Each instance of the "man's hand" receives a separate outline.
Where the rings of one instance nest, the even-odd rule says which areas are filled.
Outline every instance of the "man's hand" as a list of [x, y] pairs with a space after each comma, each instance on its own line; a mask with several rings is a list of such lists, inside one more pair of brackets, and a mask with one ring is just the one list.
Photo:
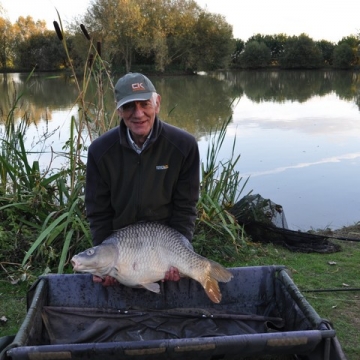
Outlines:
[[180, 279], [180, 274], [177, 268], [173, 267], [169, 267], [171, 268], [165, 273], [165, 278], [161, 281], [166, 281], [164, 280], [171, 281], [179, 281]]
[[116, 279], [110, 276], [105, 276], [104, 278], [98, 277], [100, 276], [93, 275], [93, 282], [98, 283], [102, 283], [102, 285], [106, 287], [115, 285], [119, 282]]

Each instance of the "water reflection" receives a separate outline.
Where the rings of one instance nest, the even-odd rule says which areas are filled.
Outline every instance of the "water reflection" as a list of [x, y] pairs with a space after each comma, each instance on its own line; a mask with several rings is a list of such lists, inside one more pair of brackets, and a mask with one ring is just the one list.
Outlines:
[[[353, 101], [360, 108], [359, 94], [360, 82], [359, 74], [354, 72], [338, 71], [228, 71], [208, 73], [209, 76], [176, 76], [152, 77], [155, 86], [162, 97], [162, 109], [161, 114], [163, 119], [175, 125], [180, 126], [197, 135], [206, 134], [220, 122], [232, 115], [234, 104], [245, 95], [249, 100], [258, 104], [266, 102], [283, 104], [289, 101], [303, 103], [317, 97], [333, 93], [343, 100]], [[18, 116], [28, 111], [34, 124], [46, 119], [51, 120], [53, 111], [68, 109], [76, 104], [76, 100], [79, 93], [71, 77], [57, 74], [35, 74], [27, 81], [28, 74], [0, 74], [0, 105], [2, 114], [7, 114], [10, 110], [15, 97], [22, 94], [18, 107], [22, 111]], [[112, 92], [105, 82], [105, 107], [110, 114], [115, 106]], [[95, 95], [96, 89], [96, 84], [90, 84], [88, 103], [96, 103]]]
[[232, 72], [234, 71], [210, 73], [210, 75], [218, 79], [224, 80], [239, 91], [239, 97], [243, 94], [256, 103], [260, 103], [266, 101], [281, 103], [285, 101], [296, 101], [301, 103], [307, 101], [315, 96], [322, 96], [333, 92], [338, 95], [340, 99], [349, 100], [356, 100], [359, 95], [360, 79], [360, 74], [355, 72], [341, 71], [302, 71], [260, 71], [252, 72], [246, 71]]
[[238, 96], [237, 90], [231, 84], [212, 77], [204, 76], [179, 76], [175, 77], [153, 78], [154, 84], [158, 92], [162, 95], [161, 110], [161, 117], [166, 121], [172, 124], [183, 128], [195, 135], [198, 138], [215, 128], [220, 123], [229, 118], [232, 113], [231, 105], [234, 98]]
[[[360, 189], [357, 183], [360, 176], [360, 101], [359, 74], [353, 72], [331, 71], [243, 71], [235, 72], [227, 71], [198, 76], [172, 76], [152, 77], [155, 86], [162, 97], [161, 118], [194, 134], [198, 140], [202, 158], [205, 159], [209, 132], [231, 115], [232, 121], [229, 127], [219, 160], [228, 159], [231, 153], [234, 137], [236, 141], [235, 152], [241, 156], [237, 169], [244, 177], [251, 176], [246, 188], [284, 206], [289, 226], [295, 229], [323, 228], [327, 226], [335, 228], [352, 224], [360, 219]], [[20, 119], [26, 113], [30, 114], [29, 121], [37, 126], [29, 126], [27, 148], [33, 150], [34, 138], [41, 132], [45, 134], [55, 132], [40, 149], [50, 149], [60, 152], [69, 135], [69, 121], [72, 115], [77, 116], [80, 109], [77, 101], [78, 91], [72, 78], [57, 74], [37, 74], [26, 82], [27, 74], [0, 75], [0, 119], [4, 121], [17, 95], [21, 94], [15, 118]], [[111, 117], [114, 109], [114, 100], [110, 86], [105, 84], [106, 95], [104, 109]], [[96, 105], [97, 99], [95, 83], [90, 86], [87, 103]], [[48, 166], [50, 154], [41, 154], [42, 166]], [[52, 167], [60, 166], [53, 160]]]

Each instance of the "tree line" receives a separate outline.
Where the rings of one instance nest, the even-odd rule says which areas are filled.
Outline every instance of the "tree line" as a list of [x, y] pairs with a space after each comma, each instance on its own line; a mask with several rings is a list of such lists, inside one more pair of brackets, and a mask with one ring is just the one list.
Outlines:
[[[72, 65], [81, 70], [97, 51], [105, 61], [115, 70], [131, 71], [136, 68], [161, 72], [168, 71], [192, 72], [231, 68], [256, 69], [274, 66], [286, 69], [313, 69], [325, 67], [348, 69], [359, 65], [360, 45], [360, 35], [345, 37], [336, 44], [325, 40], [315, 41], [306, 34], [291, 37], [285, 34], [267, 35], [257, 34], [244, 41], [233, 37], [231, 25], [227, 23], [223, 16], [209, 12], [199, 7], [194, 0], [94, 0], [85, 14], [68, 25], [63, 33], [66, 39], [66, 50], [54, 30], [47, 29], [44, 21], [34, 21], [31, 16], [21, 17], [13, 24], [4, 17], [0, 17], [0, 70], [5, 71], [29, 71], [35, 67], [40, 71], [50, 71], [63, 69], [69, 67], [66, 51], [70, 54]], [[94, 46], [89, 47], [89, 40]]]
[[288, 69], [316, 69], [326, 67], [331, 67], [341, 69], [349, 69], [360, 65], [360, 36], [351, 35], [343, 38], [336, 44], [326, 40], [315, 41], [304, 33], [298, 36], [288, 36], [284, 34], [272, 35], [265, 35], [257, 34], [248, 39], [246, 43], [241, 40], [236, 40], [236, 50], [232, 58], [232, 62], [235, 67], [244, 68], [263, 68], [276, 65], [281, 68]]

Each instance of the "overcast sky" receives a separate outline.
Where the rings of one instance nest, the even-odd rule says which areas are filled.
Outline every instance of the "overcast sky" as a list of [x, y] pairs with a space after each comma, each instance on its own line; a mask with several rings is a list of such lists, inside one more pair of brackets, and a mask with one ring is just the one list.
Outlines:
[[[360, 33], [360, 0], [305, 0], [299, 1], [289, 0], [195, 0], [201, 7], [213, 12], [224, 15], [228, 23], [232, 25], [234, 37], [245, 41], [254, 34], [272, 35], [282, 33], [289, 35], [298, 35], [305, 33], [315, 40], [325, 40], [337, 42], [344, 37], [351, 35], [356, 35]], [[12, 23], [20, 16], [32, 16], [34, 20], [45, 20], [51, 29], [53, 20], [58, 20], [55, 8], [59, 11], [63, 22], [71, 21], [74, 16], [83, 14], [91, 0], [0, 0], [3, 7], [7, 11], [7, 15]]]

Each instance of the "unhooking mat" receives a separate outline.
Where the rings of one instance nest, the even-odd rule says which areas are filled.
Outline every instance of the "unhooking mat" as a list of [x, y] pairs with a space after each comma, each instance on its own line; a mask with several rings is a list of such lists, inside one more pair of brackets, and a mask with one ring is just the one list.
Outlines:
[[213, 309], [197, 309], [143, 310], [138, 309], [120, 310], [103, 310], [95, 308], [68, 308], [47, 306], [43, 308], [42, 316], [46, 331], [43, 338], [48, 338], [49, 344], [69, 344], [99, 342], [144, 341], [148, 340], [189, 338], [223, 336], [272, 332], [283, 329], [284, 322], [281, 318], [252, 315], [242, 315], [231, 313], [220, 313]]

